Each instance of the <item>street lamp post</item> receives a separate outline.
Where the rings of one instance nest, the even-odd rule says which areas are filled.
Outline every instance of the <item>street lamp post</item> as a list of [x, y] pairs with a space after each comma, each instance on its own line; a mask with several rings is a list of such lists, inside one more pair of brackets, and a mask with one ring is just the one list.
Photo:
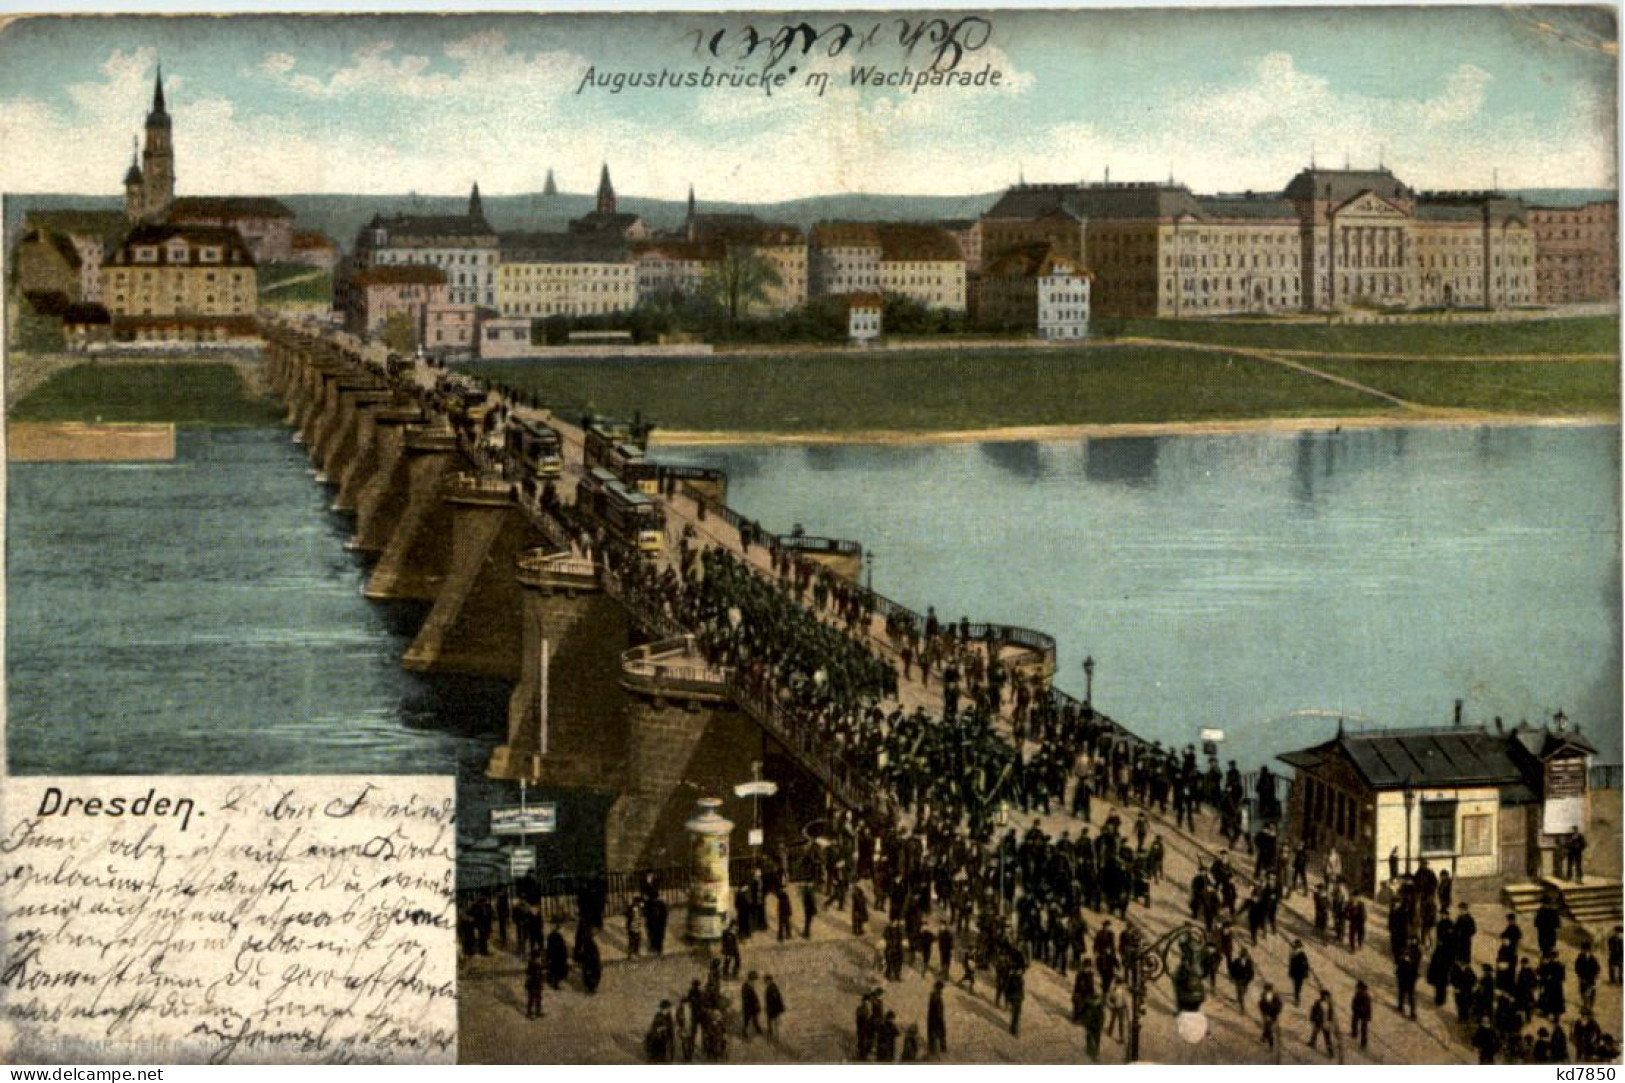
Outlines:
[[1092, 678], [1095, 666], [1092, 656], [1087, 656], [1082, 664], [1086, 680], [1085, 691], [1085, 705], [1092, 708]]
[[1144, 933], [1131, 924], [1127, 927], [1131, 934], [1129, 945], [1124, 949], [1124, 978], [1129, 988], [1131, 1003], [1128, 1037], [1125, 1049], [1125, 1063], [1137, 1063], [1141, 1054], [1141, 1030], [1148, 987], [1170, 971], [1168, 956], [1173, 949], [1178, 948], [1179, 958], [1171, 973], [1174, 987], [1177, 1034], [1192, 1046], [1202, 1041], [1208, 1030], [1208, 1021], [1200, 1010], [1206, 993], [1198, 955], [1209, 943], [1208, 935], [1202, 927], [1186, 922], [1152, 942], [1147, 942]]
[[1406, 820], [1406, 841], [1405, 877], [1409, 877], [1411, 873], [1412, 851], [1412, 816], [1416, 798], [1412, 780], [1407, 778], [1402, 794]]
[[[1005, 849], [1002, 835], [997, 838], [995, 845], [997, 849], [999, 876], [999, 890], [998, 907], [1001, 917], [1005, 912], [1006, 905], [1005, 876]], [[1007, 826], [1009, 806], [1007, 801], [1001, 801], [996, 821], [1001, 831]]]
[[871, 592], [873, 591], [873, 574], [874, 554], [873, 550], [868, 550], [864, 554], [866, 574], [866, 589]]

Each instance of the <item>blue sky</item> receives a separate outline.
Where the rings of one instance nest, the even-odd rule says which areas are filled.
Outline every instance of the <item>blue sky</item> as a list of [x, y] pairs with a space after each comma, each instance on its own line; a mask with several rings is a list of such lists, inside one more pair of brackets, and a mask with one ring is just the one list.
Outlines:
[[[1387, 165], [1416, 187], [1488, 187], [1496, 170], [1503, 186], [1613, 186], [1616, 182], [1616, 26], [1599, 10], [1479, 8], [973, 12], [991, 23], [986, 44], [960, 64], [973, 72], [989, 64], [1002, 73], [1002, 86], [901, 91], [851, 87], [847, 72], [854, 63], [894, 70], [925, 63], [903, 53], [891, 17], [845, 16], [856, 30], [882, 29], [862, 53], [800, 60], [788, 85], [769, 97], [753, 89], [577, 90], [586, 72], [701, 71], [693, 32], [777, 27], [800, 16], [620, 15], [22, 19], [0, 33], [0, 187], [10, 191], [116, 192], [161, 59], [174, 118], [179, 192], [464, 192], [475, 179], [491, 194], [538, 191], [550, 166], [566, 190], [589, 191], [606, 159], [622, 193], [680, 199], [693, 182], [703, 198], [766, 200], [844, 191], [950, 194], [989, 191], [1017, 179], [1044, 180], [1177, 178], [1200, 190], [1278, 189], [1314, 152], [1321, 165]], [[757, 72], [762, 63], [710, 60], [713, 72]], [[803, 82], [810, 70], [831, 76], [823, 97]], [[844, 21], [836, 11], [805, 16], [820, 27]]]

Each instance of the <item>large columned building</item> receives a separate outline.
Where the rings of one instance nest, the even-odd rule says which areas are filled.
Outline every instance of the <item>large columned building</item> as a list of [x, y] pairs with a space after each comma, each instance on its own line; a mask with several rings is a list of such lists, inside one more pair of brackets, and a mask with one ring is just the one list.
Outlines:
[[1502, 308], [1536, 304], [1533, 219], [1521, 200], [1490, 192], [1416, 193], [1387, 170], [1332, 170], [1311, 168], [1299, 172], [1280, 193], [1203, 196], [1175, 183], [1022, 184], [1010, 189], [982, 219], [984, 252], [989, 261], [1040, 241], [1089, 268], [1094, 276], [1094, 308], [1099, 315], [1181, 317], [1351, 309]]

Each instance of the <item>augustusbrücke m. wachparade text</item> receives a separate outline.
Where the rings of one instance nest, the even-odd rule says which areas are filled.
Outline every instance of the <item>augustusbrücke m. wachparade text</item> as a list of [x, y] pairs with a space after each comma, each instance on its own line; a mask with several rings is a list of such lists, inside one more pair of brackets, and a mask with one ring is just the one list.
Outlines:
[[[794, 66], [778, 71], [726, 71], [707, 66], [699, 70], [677, 71], [667, 68], [651, 71], [599, 70], [595, 65], [587, 69], [577, 86], [576, 93], [580, 94], [590, 89], [605, 90], [612, 94], [630, 90], [697, 89], [732, 89], [759, 90], [769, 96], [795, 82], [822, 86], [830, 79], [827, 73], [806, 73], [804, 80], [795, 78], [799, 73]], [[998, 87], [1004, 82], [1004, 72], [990, 65], [974, 70], [951, 70], [905, 67], [898, 69], [853, 65], [847, 74], [850, 86], [911, 89], [916, 93], [923, 89], [958, 87]]]

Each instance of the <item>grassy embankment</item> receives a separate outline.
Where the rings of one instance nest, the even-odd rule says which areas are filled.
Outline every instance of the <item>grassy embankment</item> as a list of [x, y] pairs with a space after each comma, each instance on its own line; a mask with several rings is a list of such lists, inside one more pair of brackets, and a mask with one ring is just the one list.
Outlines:
[[173, 363], [119, 360], [104, 362], [91, 361], [57, 372], [9, 409], [11, 421], [23, 422], [173, 423], [183, 427], [242, 427], [278, 424], [283, 410], [270, 398], [252, 396], [234, 367], [224, 363]]
[[1069, 350], [843, 353], [647, 362], [568, 361], [476, 366], [480, 376], [533, 391], [567, 418], [588, 410], [624, 417], [639, 409], [667, 430], [773, 432], [954, 431], [1006, 427], [1179, 422], [1313, 416], [1350, 416], [1382, 412], [1385, 402], [1257, 359], [1215, 353], [1144, 347]]
[[260, 304], [269, 307], [302, 306], [316, 304], [330, 304], [333, 297], [333, 280], [330, 272], [302, 264], [269, 262], [258, 265], [256, 277]]
[[1403, 354], [1409, 357], [1491, 355], [1618, 354], [1620, 325], [1617, 315], [1488, 323], [1329, 324], [1307, 320], [1284, 322], [1248, 322], [1241, 320], [1169, 320], [1100, 318], [1093, 329], [1098, 337], [1171, 339], [1198, 343], [1321, 353]]

